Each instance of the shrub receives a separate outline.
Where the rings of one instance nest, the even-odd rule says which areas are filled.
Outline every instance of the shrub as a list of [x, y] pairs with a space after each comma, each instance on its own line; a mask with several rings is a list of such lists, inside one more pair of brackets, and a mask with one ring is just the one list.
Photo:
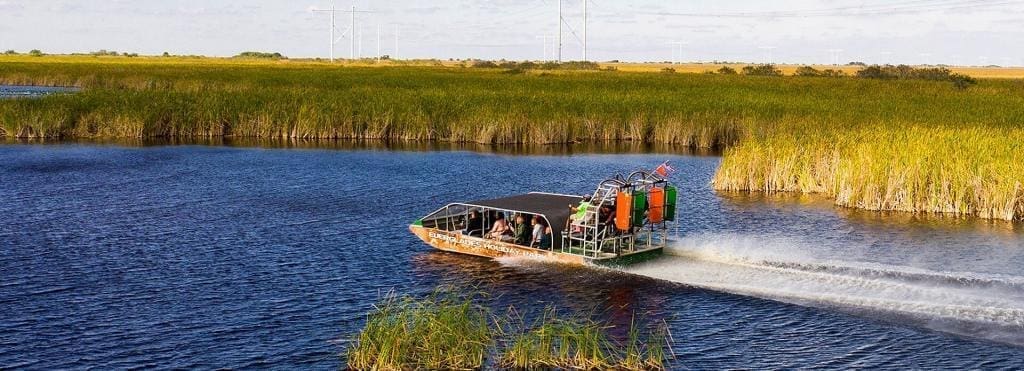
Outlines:
[[954, 87], [960, 90], [965, 90], [969, 87], [978, 83], [974, 78], [967, 75], [956, 73], [950, 75], [949, 79], [953, 82]]
[[804, 77], [819, 77], [823, 76], [823, 72], [816, 69], [810, 66], [801, 66], [795, 70], [793, 76]]
[[578, 70], [597, 70], [601, 67], [597, 63], [589, 61], [569, 61], [561, 64], [561, 69]]
[[726, 75], [736, 75], [737, 71], [736, 70], [732, 68], [727, 66], [724, 66], [717, 70], [718, 75], [719, 74]]
[[743, 67], [742, 71], [744, 75], [753, 76], [782, 76], [782, 72], [778, 69], [772, 64], [760, 64], [762, 65], [751, 66], [747, 66]]
[[498, 65], [491, 61], [481, 60], [476, 60], [478, 61], [473, 61], [473, 62], [471, 66], [475, 68], [496, 68], [499, 66]]
[[547, 61], [549, 62], [545, 62], [540, 65], [540, 68], [546, 70], [553, 70], [559, 68], [559, 64], [557, 62]]
[[264, 52], [249, 51], [245, 51], [235, 56], [235, 58], [243, 58], [266, 59], [286, 59], [286, 57], [281, 54], [277, 52], [270, 53]]
[[821, 72], [822, 76], [827, 77], [843, 77], [847, 76], [847, 73], [841, 70], [831, 69], [826, 69], [822, 71]]
[[882, 79], [913, 79], [935, 81], [951, 81], [957, 89], [965, 89], [972, 85], [976, 84], [976, 80], [966, 75], [954, 73], [946, 67], [920, 68], [915, 68], [905, 65], [900, 65], [896, 66], [888, 65], [881, 66], [873, 65], [865, 68], [857, 72], [856, 76], [861, 78]]
[[895, 76], [890, 74], [880, 66], [876, 65], [872, 65], [862, 69], [856, 72], [856, 77], [862, 78], [879, 79], [891, 79], [896, 78]]

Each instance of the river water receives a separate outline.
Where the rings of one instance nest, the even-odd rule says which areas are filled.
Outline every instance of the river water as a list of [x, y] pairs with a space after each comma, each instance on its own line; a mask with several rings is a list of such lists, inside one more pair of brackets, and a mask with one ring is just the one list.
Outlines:
[[[673, 334], [674, 368], [898, 367], [903, 368], [1024, 368], [1024, 227], [1018, 224], [849, 211], [816, 197], [715, 194], [707, 186], [720, 158], [655, 154], [559, 154], [529, 155], [478, 152], [244, 148], [217, 146], [137, 146], [57, 145], [0, 145], [0, 369], [115, 368], [146, 366], [165, 368], [340, 368], [345, 340], [360, 328], [374, 301], [389, 291], [421, 295], [449, 282], [490, 292], [492, 305], [535, 310], [549, 304], [564, 310], [588, 312], [614, 325], [628, 325], [632, 318], [668, 323]], [[620, 270], [553, 265], [516, 259], [491, 260], [434, 251], [408, 233], [407, 224], [447, 202], [535, 191], [585, 193], [606, 175], [655, 165], [668, 159], [680, 170], [674, 176], [682, 191], [676, 241], [665, 258]]]
[[26, 98], [41, 97], [45, 95], [59, 93], [73, 93], [79, 91], [79, 89], [75, 87], [53, 87], [31, 86], [7, 85], [0, 84], [0, 99], [7, 98]]

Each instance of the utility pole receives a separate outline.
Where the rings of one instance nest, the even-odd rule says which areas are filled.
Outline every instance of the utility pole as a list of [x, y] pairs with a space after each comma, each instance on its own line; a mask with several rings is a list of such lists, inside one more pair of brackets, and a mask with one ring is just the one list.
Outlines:
[[541, 35], [543, 36], [537, 36], [534, 38], [543, 40], [542, 41], [542, 53], [543, 57], [542, 61], [546, 62], [547, 61], [549, 60], [548, 53], [548, 42], [549, 36], [545, 35]]
[[[672, 63], [682, 63], [683, 47], [689, 43], [682, 41], [678, 41], [676, 42], [669, 42], [668, 45], [673, 45], [672, 52]], [[678, 47], [678, 58], [676, 58], [676, 50]]]
[[765, 50], [767, 55], [767, 61], [763, 63], [771, 64], [774, 64], [773, 52], [772, 51], [777, 48], [773, 46], [759, 46], [758, 49]]
[[395, 27], [394, 38], [394, 53], [396, 55], [391, 58], [393, 59], [398, 60], [399, 48], [399, 27], [396, 23]]
[[379, 61], [382, 55], [381, 52], [381, 27], [378, 21], [377, 28], [377, 47], [376, 60]]
[[[353, 36], [355, 35], [355, 21], [356, 9], [353, 4], [351, 12], [351, 23], [350, 28], [353, 30], [352, 33]], [[355, 59], [355, 37], [352, 36], [351, 40], [350, 59]]]
[[562, 58], [562, 19], [563, 21], [562, 14], [562, 0], [556, 0], [558, 4], [558, 22], [557, 27], [558, 25], [557, 42], [557, 61], [561, 64]]
[[841, 49], [829, 49], [827, 50], [830, 54], [830, 61], [833, 66], [838, 66], [840, 63], [840, 54], [845, 50]]
[[588, 61], [587, 52], [587, 29], [588, 17], [587, 6], [588, 0], [583, 0], [583, 59], [585, 62]]
[[362, 50], [363, 43], [363, 39], [362, 28], [359, 28], [358, 31], [358, 37], [357, 35], [358, 44], [356, 56], [357, 58], [361, 58], [363, 54], [363, 48]]
[[[350, 11], [342, 11], [337, 9], [335, 5], [335, 1], [332, 0], [331, 9], [312, 9], [313, 12], [329, 12], [331, 16], [330, 41], [329, 43], [330, 49], [330, 61], [333, 62], [335, 58], [334, 47], [337, 42], [347, 34], [351, 38], [350, 58], [354, 59], [356, 54], [356, 39], [355, 35], [356, 23], [356, 13], [374, 13], [371, 11], [357, 11], [354, 5], [353, 5]], [[349, 29], [342, 33], [342, 35], [336, 38], [335, 33], [337, 28], [336, 23], [336, 14], [340, 12], [344, 13], [346, 12], [351, 13], [351, 23]]]
[[[337, 10], [335, 5], [335, 1], [332, 0], [331, 4], [331, 8], [327, 9], [322, 9], [314, 8], [310, 10], [313, 12], [330, 12], [330, 20], [331, 22], [330, 27], [329, 54], [330, 62], [334, 62], [335, 57], [334, 52], [334, 47], [337, 41], [335, 37], [336, 25], [336, 14]], [[344, 32], [341, 36], [344, 37]]]

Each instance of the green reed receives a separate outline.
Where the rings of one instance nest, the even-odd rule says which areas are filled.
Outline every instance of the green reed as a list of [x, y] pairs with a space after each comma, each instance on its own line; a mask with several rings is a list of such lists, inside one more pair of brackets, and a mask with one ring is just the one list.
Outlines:
[[355, 369], [396, 370], [411, 369], [475, 369], [481, 366], [494, 340], [489, 325], [489, 312], [474, 302], [472, 297], [461, 297], [450, 292], [439, 291], [426, 298], [398, 297], [391, 295], [382, 300], [368, 316], [366, 325], [347, 352], [348, 365]]
[[641, 329], [634, 324], [629, 330], [629, 340], [625, 346], [609, 340], [608, 326], [579, 315], [559, 315], [553, 308], [546, 308], [538, 319], [528, 326], [512, 307], [505, 315], [495, 315], [481, 303], [482, 294], [459, 295], [450, 289], [440, 289], [434, 293], [422, 298], [388, 295], [377, 304], [367, 318], [366, 325], [353, 340], [345, 354], [349, 368], [361, 370], [453, 369], [477, 369], [487, 366], [498, 366], [516, 369], [655, 370], [664, 369], [669, 346], [666, 326], [659, 327], [647, 337], [641, 337]]
[[1020, 139], [1024, 132], [1024, 80], [985, 79], [964, 91], [947, 82], [845, 78], [768, 77], [590, 71], [532, 71], [511, 75], [498, 69], [416, 66], [374, 67], [343, 67], [320, 64], [209, 60], [182, 61], [153, 59], [128, 62], [81, 57], [7, 57], [0, 64], [0, 83], [81, 86], [83, 92], [35, 99], [0, 100], [0, 136], [32, 138], [206, 138], [339, 139], [476, 143], [526, 143], [621, 142], [669, 144], [679, 147], [726, 149], [723, 164], [714, 181], [716, 190], [820, 192], [835, 198], [839, 205], [868, 209], [950, 213], [1000, 219], [1024, 219], [1023, 172], [1019, 167]]

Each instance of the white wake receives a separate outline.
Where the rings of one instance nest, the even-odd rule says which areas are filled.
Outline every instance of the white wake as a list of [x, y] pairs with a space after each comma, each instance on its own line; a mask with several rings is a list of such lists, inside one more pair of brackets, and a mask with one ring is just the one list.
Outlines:
[[[687, 237], [673, 244], [664, 257], [639, 265], [623, 268], [624, 272], [720, 291], [812, 306], [835, 307], [859, 312], [882, 313], [901, 318], [909, 318], [930, 328], [1017, 344], [1024, 344], [1024, 276], [927, 269], [892, 263], [863, 262], [838, 256], [819, 257], [812, 252], [824, 251], [807, 242], [791, 239], [736, 235], [700, 235]], [[839, 255], [836, 250], [829, 250], [828, 255]], [[860, 251], [848, 256], [859, 256]]]

